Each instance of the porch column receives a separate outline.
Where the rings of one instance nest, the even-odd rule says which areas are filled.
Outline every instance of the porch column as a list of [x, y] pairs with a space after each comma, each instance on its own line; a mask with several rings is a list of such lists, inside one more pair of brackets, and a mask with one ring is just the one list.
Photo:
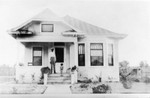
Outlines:
[[17, 57], [15, 68], [15, 79], [19, 81], [20, 83], [19, 76], [19, 71], [18, 73], [19, 67], [19, 55], [20, 53], [19, 48], [19, 44], [20, 44], [18, 40], [16, 40], [17, 44], [17, 55], [16, 53]]
[[75, 64], [78, 68], [78, 43], [76, 42], [74, 42], [74, 57], [75, 55], [74, 59], [75, 57], [75, 61], [74, 66]]
[[[78, 43], [76, 42], [74, 42], [74, 64], [77, 68], [78, 66]], [[77, 83], [77, 72], [76, 69], [72, 75], [72, 80], [71, 78], [72, 84], [74, 83]]]
[[48, 75], [46, 74], [44, 74], [44, 85], [47, 85], [47, 81]]

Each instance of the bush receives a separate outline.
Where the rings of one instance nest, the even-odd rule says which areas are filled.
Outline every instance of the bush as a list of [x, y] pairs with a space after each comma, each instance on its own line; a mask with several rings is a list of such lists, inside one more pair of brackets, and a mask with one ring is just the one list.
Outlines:
[[81, 83], [80, 88], [88, 88], [89, 85], [87, 84], [82, 84]]
[[93, 87], [92, 89], [93, 93], [111, 93], [111, 87], [107, 85], [103, 84], [101, 85], [96, 86], [98, 87]]
[[140, 82], [140, 80], [138, 79], [136, 79], [132, 81], [136, 82]]
[[91, 79], [88, 79], [84, 80], [78, 80], [78, 83], [92, 83], [92, 80]]

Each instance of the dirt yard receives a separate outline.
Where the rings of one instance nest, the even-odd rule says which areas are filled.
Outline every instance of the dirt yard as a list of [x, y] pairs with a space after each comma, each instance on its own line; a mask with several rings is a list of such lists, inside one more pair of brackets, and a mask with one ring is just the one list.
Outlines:
[[[104, 83], [105, 84], [109, 85], [110, 86], [112, 90], [111, 93], [114, 94], [150, 94], [150, 84], [142, 83], [138, 82], [140, 83], [134, 83], [132, 84], [132, 88], [130, 89], [125, 89], [121, 83]], [[71, 90], [73, 94], [92, 94], [92, 90], [93, 84], [91, 83], [87, 85], [90, 85], [86, 87], [88, 88], [81, 88], [81, 85], [80, 87], [81, 84], [74, 84], [71, 86]], [[99, 83], [95, 85], [102, 84], [104, 84], [102, 83]]]

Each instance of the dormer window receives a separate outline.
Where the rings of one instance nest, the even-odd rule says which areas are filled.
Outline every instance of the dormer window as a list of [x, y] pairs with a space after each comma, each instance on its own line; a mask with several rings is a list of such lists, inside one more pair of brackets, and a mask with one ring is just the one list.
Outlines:
[[41, 24], [41, 32], [53, 32], [54, 30], [54, 25], [52, 24]]

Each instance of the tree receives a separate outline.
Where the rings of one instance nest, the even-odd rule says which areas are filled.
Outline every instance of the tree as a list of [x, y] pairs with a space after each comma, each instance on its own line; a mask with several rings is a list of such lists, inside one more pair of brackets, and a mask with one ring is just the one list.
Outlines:
[[141, 61], [139, 65], [140, 65], [141, 68], [145, 67], [145, 68], [149, 66], [147, 62], [145, 61], [146, 62], [142, 61]]

